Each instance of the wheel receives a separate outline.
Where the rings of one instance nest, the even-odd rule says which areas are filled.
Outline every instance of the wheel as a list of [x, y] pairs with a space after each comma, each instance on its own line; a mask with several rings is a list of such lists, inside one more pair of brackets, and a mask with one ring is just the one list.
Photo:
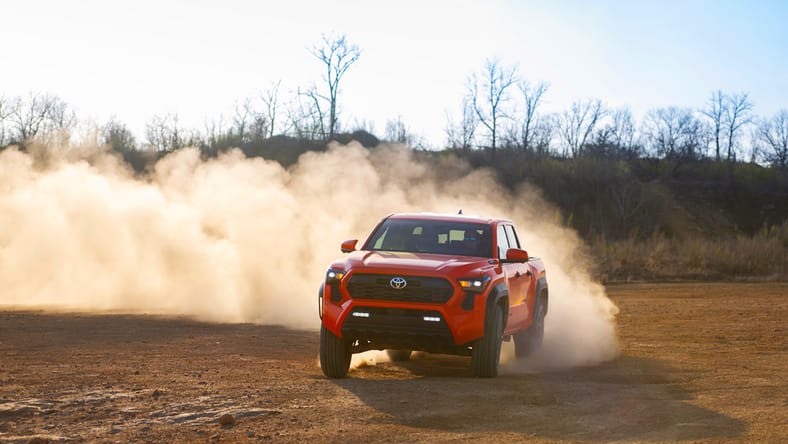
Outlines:
[[411, 350], [395, 350], [389, 349], [385, 351], [391, 361], [396, 362], [409, 361], [411, 354]]
[[546, 314], [546, 305], [541, 297], [536, 300], [535, 312], [532, 323], [529, 328], [514, 334], [515, 354], [516, 358], [523, 358], [528, 356], [540, 348], [542, 345], [544, 333], [544, 322]]
[[351, 357], [350, 346], [347, 341], [336, 336], [321, 324], [320, 339], [320, 363], [322, 371], [328, 378], [342, 378], [346, 376], [350, 365]]
[[485, 326], [485, 332], [483, 337], [475, 342], [473, 346], [471, 361], [471, 365], [474, 376], [481, 377], [493, 377], [497, 376], [499, 366], [503, 327], [503, 313], [500, 306], [496, 306], [488, 321]]

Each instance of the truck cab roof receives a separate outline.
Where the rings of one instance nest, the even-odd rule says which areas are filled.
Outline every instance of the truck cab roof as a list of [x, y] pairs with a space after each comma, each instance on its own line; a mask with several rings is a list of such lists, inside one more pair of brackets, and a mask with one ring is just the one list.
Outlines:
[[460, 214], [432, 213], [425, 212], [421, 213], [396, 213], [389, 215], [386, 219], [422, 220], [475, 223], [488, 224], [492, 224], [496, 222], [502, 222], [511, 223], [511, 221], [504, 219], [499, 219], [487, 218], [479, 216]]

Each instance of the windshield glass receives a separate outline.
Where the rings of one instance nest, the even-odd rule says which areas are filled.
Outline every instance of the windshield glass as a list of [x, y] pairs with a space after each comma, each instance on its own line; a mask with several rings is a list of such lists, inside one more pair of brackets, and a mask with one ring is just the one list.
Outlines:
[[490, 225], [484, 224], [444, 221], [393, 219], [388, 219], [381, 224], [364, 246], [364, 250], [432, 253], [440, 254], [470, 256], [491, 257], [491, 242]]

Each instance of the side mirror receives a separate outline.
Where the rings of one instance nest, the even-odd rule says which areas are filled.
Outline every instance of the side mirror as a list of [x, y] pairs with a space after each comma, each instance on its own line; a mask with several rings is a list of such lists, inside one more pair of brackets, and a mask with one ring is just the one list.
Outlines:
[[341, 251], [344, 253], [348, 253], [356, 250], [356, 245], [358, 241], [359, 240], [353, 239], [355, 240], [347, 240], [341, 243]]
[[529, 258], [529, 255], [526, 250], [515, 248], [509, 248], [506, 253], [506, 258], [500, 261], [503, 263], [521, 263], [528, 262]]

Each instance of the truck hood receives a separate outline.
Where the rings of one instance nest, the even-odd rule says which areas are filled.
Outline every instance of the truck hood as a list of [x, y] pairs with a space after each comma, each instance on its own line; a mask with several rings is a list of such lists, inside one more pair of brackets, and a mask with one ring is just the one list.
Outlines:
[[394, 273], [398, 272], [409, 273], [437, 273], [442, 274], [451, 271], [455, 273], [469, 272], [493, 266], [488, 258], [484, 258], [464, 256], [453, 256], [425, 253], [374, 251], [355, 251], [346, 257], [345, 261], [346, 271], [362, 269], [366, 272], [379, 272]]

